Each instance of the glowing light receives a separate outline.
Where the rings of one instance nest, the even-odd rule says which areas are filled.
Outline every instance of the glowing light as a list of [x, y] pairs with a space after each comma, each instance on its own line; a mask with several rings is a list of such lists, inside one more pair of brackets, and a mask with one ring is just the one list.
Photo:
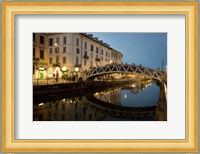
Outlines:
[[127, 96], [128, 95], [124, 94], [124, 98], [127, 98]]
[[65, 101], [65, 99], [62, 100]]
[[57, 46], [58, 45], [55, 41], [54, 45]]
[[77, 67], [75, 67], [75, 72], [78, 72], [79, 70], [79, 68]]
[[55, 70], [60, 70], [60, 68], [58, 67], [56, 67]]
[[62, 67], [62, 71], [67, 71], [67, 67]]
[[132, 87], [135, 88], [137, 86], [133, 84]]
[[44, 68], [43, 67], [39, 67], [38, 70], [44, 70]]
[[43, 106], [44, 104], [45, 103], [42, 103], [38, 104], [38, 106]]
[[114, 61], [110, 60], [110, 64], [111, 63]]

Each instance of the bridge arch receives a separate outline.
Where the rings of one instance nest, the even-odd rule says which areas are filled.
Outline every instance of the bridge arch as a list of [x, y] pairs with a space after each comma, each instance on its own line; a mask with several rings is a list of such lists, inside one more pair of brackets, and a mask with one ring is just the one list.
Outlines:
[[157, 80], [162, 83], [162, 80], [161, 75], [163, 74], [160, 70], [156, 70], [149, 68], [141, 66], [134, 65], [122, 64], [113, 64], [104, 66], [100, 67], [97, 67], [88, 71], [86, 74], [86, 80], [102, 75], [106, 74], [117, 73], [126, 73], [133, 74], [144, 75], [152, 78], [156, 80]]

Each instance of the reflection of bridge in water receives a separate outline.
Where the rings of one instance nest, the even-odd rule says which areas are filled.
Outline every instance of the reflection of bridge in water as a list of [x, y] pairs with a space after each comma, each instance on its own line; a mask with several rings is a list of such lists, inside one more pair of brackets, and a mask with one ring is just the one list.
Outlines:
[[[160, 87], [160, 92], [158, 101], [155, 106], [145, 107], [130, 107], [120, 106], [115, 104], [111, 104], [100, 100], [94, 97], [94, 92], [89, 92], [91, 93], [86, 92], [77, 94], [76, 92], [74, 96], [70, 95], [66, 96], [66, 93], [61, 94], [57, 95], [53, 95], [43, 96], [34, 100], [35, 104], [34, 107], [37, 112], [34, 112], [35, 119], [37, 119], [37, 116], [46, 115], [47, 117], [43, 119], [60, 120], [54, 118], [65, 117], [69, 117], [69, 112], [71, 117], [77, 118], [71, 120], [91, 120], [95, 121], [102, 120], [110, 120], [108, 119], [104, 119], [109, 117], [115, 120], [119, 120], [119, 119], [123, 120], [140, 121], [163, 121], [167, 120], [167, 104], [164, 93], [164, 87]], [[130, 84], [133, 86], [128, 85], [123, 87], [123, 89], [134, 89], [133, 84]], [[36, 102], [43, 102], [43, 107], [39, 106]], [[49, 115], [53, 115], [56, 114], [56, 116], [52, 117], [48, 117]], [[95, 116], [87, 116], [91, 114]], [[92, 117], [94, 119], [89, 119]], [[55, 111], [52, 109], [55, 108]], [[145, 86], [146, 84], [142, 85]], [[143, 87], [138, 86], [141, 88]], [[75, 114], [80, 113], [77, 115]]]
[[83, 101], [86, 102], [87, 106], [92, 109], [92, 110], [101, 114], [105, 116], [106, 117], [113, 117], [119, 119], [125, 119], [134, 121], [135, 120], [147, 120], [166, 121], [167, 119], [167, 106], [164, 94], [164, 90], [162, 87], [160, 90], [159, 98], [156, 106], [144, 107], [128, 107], [116, 105], [101, 101], [93, 96], [85, 97], [83, 97]]

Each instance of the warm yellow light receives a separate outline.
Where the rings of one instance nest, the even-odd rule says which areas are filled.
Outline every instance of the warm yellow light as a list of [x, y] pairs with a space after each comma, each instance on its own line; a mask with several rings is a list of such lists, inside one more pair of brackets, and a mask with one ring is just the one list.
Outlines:
[[43, 67], [39, 67], [38, 70], [44, 70], [44, 68]]
[[58, 45], [55, 41], [54, 45], [57, 46]]
[[55, 70], [60, 70], [60, 68], [58, 67], [56, 67]]
[[42, 103], [38, 104], [38, 106], [43, 106], [44, 104], [45, 103]]
[[75, 67], [75, 72], [78, 72], [79, 70], [79, 68], [77, 67]]
[[112, 63], [112, 60], [110, 60], [110, 63]]
[[66, 71], [67, 69], [67, 67], [62, 67], [62, 71]]

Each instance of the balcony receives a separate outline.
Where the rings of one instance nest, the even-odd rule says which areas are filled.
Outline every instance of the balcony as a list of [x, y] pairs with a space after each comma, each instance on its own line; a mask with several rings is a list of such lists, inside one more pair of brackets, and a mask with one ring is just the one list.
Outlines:
[[81, 64], [75, 64], [74, 67], [81, 67]]
[[35, 62], [39, 62], [40, 60], [41, 59], [37, 57], [33, 57], [33, 61]]
[[89, 56], [86, 54], [84, 54], [83, 58], [85, 59], [89, 59]]
[[96, 57], [95, 60], [99, 62], [100, 60], [100, 58]]
[[57, 67], [61, 67], [61, 63], [55, 63], [51, 66]]

